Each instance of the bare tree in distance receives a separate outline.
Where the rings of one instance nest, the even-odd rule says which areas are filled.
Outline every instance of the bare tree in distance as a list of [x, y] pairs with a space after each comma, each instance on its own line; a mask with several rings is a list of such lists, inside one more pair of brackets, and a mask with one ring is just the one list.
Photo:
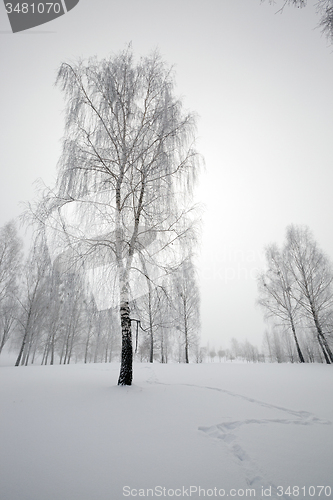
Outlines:
[[317, 334], [317, 339], [327, 363], [333, 363], [333, 354], [328, 341], [327, 335], [332, 333], [329, 331], [325, 331], [324, 327], [326, 322], [326, 317], [331, 314], [333, 306], [333, 274], [331, 265], [325, 254], [319, 249], [308, 227], [291, 225], [287, 229], [286, 260], [288, 268], [294, 279], [294, 283], [295, 297], [298, 301], [306, 315], [314, 324]]
[[32, 247], [24, 267], [24, 271], [22, 280], [20, 304], [21, 306], [21, 312], [18, 319], [22, 336], [18, 339], [20, 344], [19, 353], [16, 361], [15, 366], [23, 365], [27, 365], [30, 357], [33, 344], [37, 339], [45, 324], [47, 324], [48, 316], [46, 313], [48, 304], [51, 273], [50, 261], [45, 241], [44, 235], [42, 231], [36, 231]]
[[[193, 146], [195, 123], [194, 115], [183, 111], [182, 102], [173, 95], [174, 76], [156, 51], [136, 63], [130, 47], [118, 55], [99, 61], [95, 58], [73, 64], [62, 63], [56, 80], [67, 98], [65, 137], [62, 156], [59, 163], [57, 189], [45, 196], [38, 217], [43, 218], [63, 243], [63, 258], [69, 266], [80, 260], [92, 268], [109, 266], [118, 283], [118, 300], [122, 335], [122, 349], [119, 385], [132, 385], [132, 347], [130, 305], [136, 284], [131, 271], [145, 279], [145, 274], [139, 262], [143, 259], [149, 270], [149, 279], [157, 280], [184, 259], [177, 254], [186, 253], [194, 234], [191, 219], [192, 208], [189, 203], [199, 164], [198, 155]], [[59, 240], [52, 248], [59, 247]], [[107, 271], [101, 274], [107, 278]]]
[[285, 360], [281, 338], [281, 335], [276, 326], [273, 326], [271, 331], [265, 330], [264, 335], [263, 344], [264, 350], [268, 352], [268, 356], [271, 362], [283, 363]]
[[17, 233], [15, 222], [12, 220], [0, 228], [0, 303], [6, 295], [8, 295], [15, 286], [17, 282], [17, 276], [20, 266], [22, 258], [22, 242]]
[[258, 287], [259, 295], [258, 304], [264, 309], [266, 317], [271, 318], [279, 318], [282, 322], [282, 324], [286, 324], [290, 327], [297, 351], [300, 363], [305, 363], [303, 354], [301, 350], [296, 330], [297, 315], [300, 307], [298, 298], [293, 296], [293, 287], [295, 279], [286, 264], [280, 251], [276, 245], [271, 245], [266, 248], [266, 258], [268, 269], [258, 276]]
[[15, 222], [12, 220], [0, 228], [0, 329], [0, 353], [10, 336], [13, 325], [16, 319], [17, 307], [18, 280], [21, 267], [22, 257], [22, 250], [23, 244], [17, 232]]
[[176, 322], [177, 328], [181, 334], [183, 349], [185, 363], [189, 363], [189, 355], [190, 349], [198, 344], [200, 325], [200, 295], [195, 274], [195, 269], [192, 261], [190, 258], [183, 262], [179, 269], [174, 276], [174, 303], [176, 311]]
[[[333, 42], [333, 0], [317, 0], [316, 5], [317, 13], [320, 17], [319, 26], [324, 34], [325, 34], [332, 44]], [[282, 12], [287, 5], [291, 5], [298, 8], [304, 8], [307, 4], [307, 0], [283, 0], [283, 5], [277, 12]], [[276, 0], [270, 0], [270, 3], [276, 4]]]
[[173, 320], [169, 304], [173, 302], [173, 297], [169, 296], [166, 286], [153, 287], [147, 277], [148, 293], [135, 302], [134, 306], [135, 316], [141, 320], [136, 320], [137, 340], [138, 341], [139, 331], [141, 337], [144, 336], [143, 347], [140, 351], [147, 351], [149, 346], [149, 362], [153, 363], [158, 353], [160, 354], [161, 363], [167, 362], [168, 354], [168, 347], [169, 331], [173, 325]]

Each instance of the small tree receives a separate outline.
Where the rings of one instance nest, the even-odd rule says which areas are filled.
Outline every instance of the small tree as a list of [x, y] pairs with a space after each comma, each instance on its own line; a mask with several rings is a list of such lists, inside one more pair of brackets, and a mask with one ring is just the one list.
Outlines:
[[175, 322], [179, 331], [182, 335], [182, 341], [184, 352], [184, 357], [185, 363], [189, 363], [189, 354], [191, 347], [195, 348], [199, 343], [200, 315], [200, 295], [195, 274], [195, 270], [191, 258], [182, 263], [179, 269], [174, 275], [173, 279], [174, 283], [172, 298], [175, 306]]
[[284, 352], [281, 333], [278, 327], [274, 326], [271, 331], [265, 331], [263, 345], [264, 343], [264, 350], [267, 352], [271, 362], [276, 362], [281, 363], [286, 361], [286, 357]]
[[211, 359], [211, 363], [212, 361], [213, 363], [216, 356], [216, 352], [214, 348], [213, 348], [209, 351], [209, 355]]
[[219, 358], [219, 362], [221, 362], [221, 359], [226, 357], [226, 352], [220, 348], [217, 353]]
[[243, 357], [243, 350], [241, 345], [237, 339], [236, 338], [232, 338], [230, 342], [231, 342], [231, 352], [233, 356], [234, 359], [239, 357]]

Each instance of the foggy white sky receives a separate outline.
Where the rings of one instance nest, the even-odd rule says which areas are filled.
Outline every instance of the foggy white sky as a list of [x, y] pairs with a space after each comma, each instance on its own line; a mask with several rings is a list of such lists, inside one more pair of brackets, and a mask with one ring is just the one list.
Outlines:
[[26, 32], [12, 34], [3, 3], [0, 4], [0, 62], [1, 66], [0, 121], [1, 180], [0, 187], [0, 226], [22, 211], [19, 202], [32, 200], [34, 196], [34, 181], [41, 177], [48, 186], [53, 184], [63, 135], [64, 103], [59, 90], [54, 87], [55, 75], [61, 62], [94, 55], [101, 57], [123, 50], [131, 40], [136, 55], [144, 55], [157, 47], [166, 61], [176, 67], [177, 94], [184, 96], [185, 108], [198, 113], [198, 149], [205, 159], [206, 169], [197, 192], [198, 199], [206, 205], [201, 251], [198, 261], [202, 292], [202, 338], [217, 348], [227, 346], [229, 338], [248, 339], [260, 347], [264, 324], [260, 310], [256, 309], [256, 271], [264, 265], [263, 247], [272, 242], [282, 243], [286, 226], [291, 223], [308, 224], [323, 249], [333, 258], [332, 215], [333, 62], [332, 49], [316, 27], [318, 21], [312, 1], [305, 9], [285, 8], [283, 14], [275, 14], [280, 5], [252, 0], [81, 0], [72, 11], [52, 22]]

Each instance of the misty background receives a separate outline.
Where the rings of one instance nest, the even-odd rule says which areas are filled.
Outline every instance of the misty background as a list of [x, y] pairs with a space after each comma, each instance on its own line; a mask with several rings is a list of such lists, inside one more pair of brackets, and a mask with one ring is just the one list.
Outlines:
[[137, 58], [157, 47], [165, 61], [175, 67], [177, 88], [175, 94], [183, 96], [185, 109], [198, 113], [197, 149], [203, 155], [206, 165], [195, 198], [205, 206], [201, 244], [197, 258], [201, 292], [202, 344], [225, 348], [231, 338], [246, 339], [260, 347], [265, 326], [260, 309], [255, 306], [257, 294], [256, 274], [264, 265], [264, 247], [272, 242], [283, 243], [286, 225], [293, 223], [308, 225], [322, 249], [332, 258], [333, 254], [331, 223], [333, 203], [332, 192], [333, 80], [332, 49], [317, 27], [319, 19], [312, 1], [303, 9], [285, 8], [283, 13], [277, 13], [283, 2], [272, 4], [258, 0], [158, 1], [154, 0], [94, 1], [81, 0], [70, 13], [34, 30], [12, 34], [4, 5], [0, 4], [1, 118], [0, 148], [1, 152], [0, 226], [23, 211], [22, 202], [32, 201], [36, 195], [36, 179], [42, 179], [49, 187], [54, 184], [64, 128], [64, 101], [59, 89], [53, 85], [60, 63], [97, 55], [100, 59], [123, 50], [131, 41]]

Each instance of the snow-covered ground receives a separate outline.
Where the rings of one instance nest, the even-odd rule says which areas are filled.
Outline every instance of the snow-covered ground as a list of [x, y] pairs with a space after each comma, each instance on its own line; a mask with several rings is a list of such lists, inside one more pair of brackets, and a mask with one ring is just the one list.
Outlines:
[[257, 364], [219, 363], [181, 365], [173, 364], [136, 364], [134, 368], [134, 384], [130, 387], [117, 387], [119, 364], [33, 366], [23, 367], [0, 366], [0, 500], [117, 500], [136, 497], [187, 498], [215, 497], [292, 499], [333, 498], [333, 367], [325, 365]]

